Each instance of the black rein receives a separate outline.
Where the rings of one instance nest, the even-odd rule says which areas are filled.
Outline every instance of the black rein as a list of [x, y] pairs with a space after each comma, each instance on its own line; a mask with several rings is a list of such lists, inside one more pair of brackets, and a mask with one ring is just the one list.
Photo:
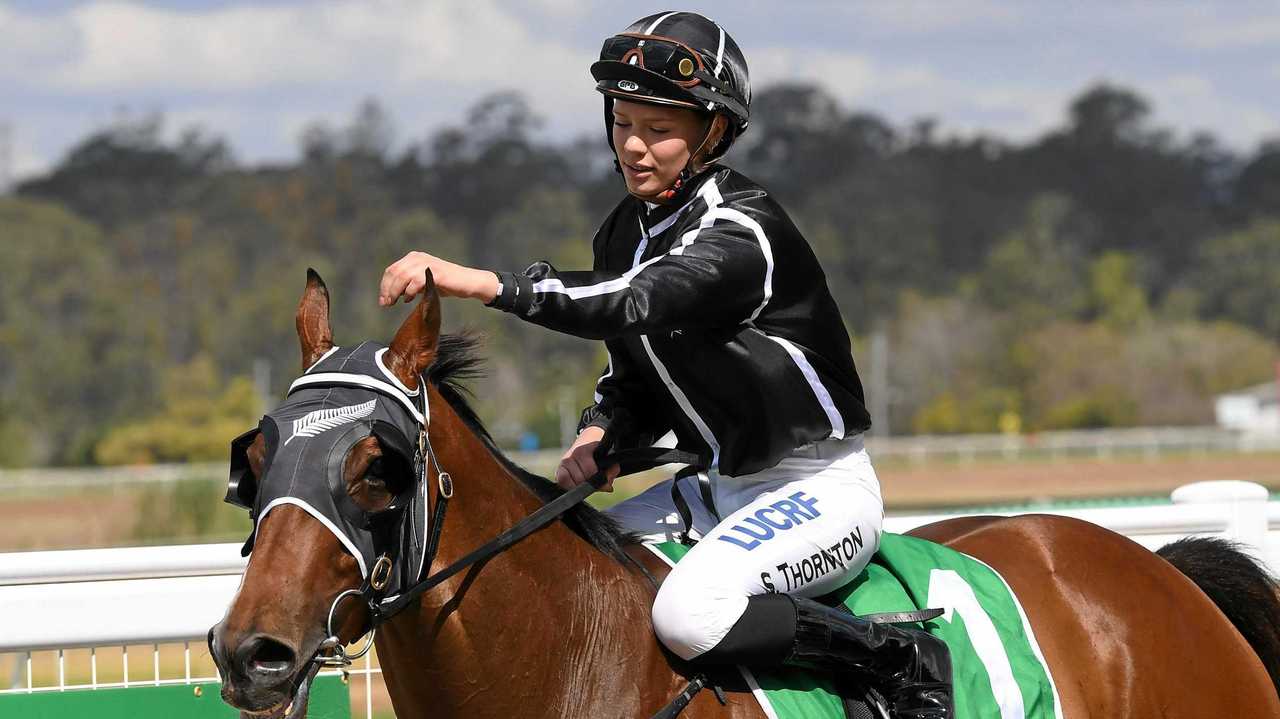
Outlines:
[[[419, 597], [470, 566], [488, 559], [509, 548], [555, 520], [605, 486], [607, 469], [619, 464], [627, 475], [667, 464], [698, 464], [703, 460], [698, 455], [674, 449], [647, 447], [621, 450], [610, 454], [599, 462], [600, 469], [588, 480], [548, 503], [493, 539], [446, 567], [431, 575], [391, 599], [383, 599], [369, 581], [364, 582], [361, 591], [370, 612], [371, 628], [375, 628], [405, 608]], [[444, 473], [435, 510], [432, 514], [425, 568], [430, 567], [436, 552], [449, 497], [452, 493], [452, 480]]]

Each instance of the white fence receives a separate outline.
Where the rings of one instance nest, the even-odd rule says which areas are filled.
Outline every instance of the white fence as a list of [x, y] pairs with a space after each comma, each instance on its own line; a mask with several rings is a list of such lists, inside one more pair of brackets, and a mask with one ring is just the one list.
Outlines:
[[[48, 691], [129, 684], [128, 646], [150, 645], [153, 678], [139, 683], [193, 683], [217, 678], [191, 676], [191, 652], [205, 654], [204, 633], [221, 618], [236, 589], [246, 561], [239, 557], [239, 543], [0, 554], [0, 652], [17, 655], [14, 686], [0, 693]], [[1174, 491], [1171, 505], [1072, 510], [1036, 510], [1081, 518], [1118, 531], [1153, 549], [1167, 542], [1188, 535], [1222, 536], [1242, 542], [1275, 570], [1280, 568], [1280, 502], [1268, 502], [1269, 492], [1258, 484], [1231, 481], [1191, 484]], [[123, 682], [98, 683], [97, 655], [101, 647], [123, 648]], [[67, 682], [63, 653], [74, 648], [91, 648], [92, 677], [90, 682]], [[40, 684], [32, 681], [32, 655], [40, 650], [57, 651], [57, 681]], [[174, 678], [161, 678], [160, 644], [179, 643], [185, 654], [185, 671]], [[902, 533], [916, 526], [959, 515], [892, 516], [886, 519], [886, 530]], [[362, 675], [366, 714], [371, 717], [374, 674], [381, 671], [370, 663], [352, 673]]]
[[928, 435], [868, 439], [868, 451], [877, 462], [893, 459], [919, 463], [936, 460], [969, 461], [987, 460], [1018, 461], [1028, 459], [1064, 460], [1074, 458], [1107, 458], [1126, 456], [1153, 460], [1166, 455], [1206, 455], [1210, 453], [1248, 454], [1266, 452], [1280, 452], [1280, 434], [1270, 435], [1245, 433], [1212, 426], [1197, 427], [1151, 427], [1043, 432], [1030, 434]]

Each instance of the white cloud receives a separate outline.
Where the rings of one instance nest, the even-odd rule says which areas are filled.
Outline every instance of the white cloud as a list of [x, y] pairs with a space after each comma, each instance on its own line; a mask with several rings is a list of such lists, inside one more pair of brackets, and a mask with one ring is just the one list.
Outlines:
[[[848, 107], [869, 106], [899, 122], [925, 115], [939, 117], [947, 130], [965, 132], [994, 131], [1016, 139], [1027, 139], [1058, 124], [1069, 91], [1008, 85], [1000, 86], [962, 76], [949, 76], [930, 66], [921, 64], [903, 65], [877, 61], [858, 53], [845, 53], [775, 46], [752, 50], [752, 85], [761, 86], [780, 81], [811, 82], [822, 87]], [[981, 116], [970, 123], [956, 119], [959, 115]]]
[[[1223, 94], [1208, 77], [1196, 74], [1177, 74], [1148, 84], [1145, 92], [1150, 95], [1160, 115], [1166, 118], [1175, 118], [1179, 126], [1187, 130], [1207, 129], [1237, 145], [1247, 145], [1248, 141], [1271, 128], [1280, 127], [1280, 120], [1261, 107], [1247, 100], [1239, 100]], [[1169, 120], [1158, 117], [1156, 122], [1163, 123]]]
[[811, 50], [777, 46], [753, 49], [750, 61], [751, 80], [753, 89], [780, 82], [807, 82], [820, 84], [843, 99], [858, 98], [870, 87], [873, 79], [873, 65], [869, 59], [856, 53], [843, 53], [821, 50]]
[[371, 91], [411, 89], [426, 83], [444, 83], [462, 87], [498, 87], [518, 81], [526, 85], [531, 97], [566, 98], [566, 77], [585, 81], [591, 53], [581, 48], [568, 49], [546, 37], [530, 35], [516, 18], [490, 0], [471, 0], [467, 3], [400, 0], [365, 2], [336, 0], [294, 5], [234, 6], [196, 11], [159, 9], [131, 2], [93, 1], [58, 15], [23, 16], [0, 7], [0, 35], [7, 39], [0, 56], [7, 66], [22, 67], [26, 84], [35, 87], [53, 86], [65, 91], [102, 93], [128, 91], [236, 92], [310, 88], [323, 90], [339, 85], [360, 84]]
[[[215, 130], [234, 132], [256, 121], [267, 132], [289, 138], [285, 147], [292, 149], [297, 130], [309, 121], [349, 112], [362, 97], [377, 96], [391, 109], [415, 113], [407, 124], [417, 135], [422, 114], [455, 122], [464, 108], [483, 95], [503, 88], [520, 90], [537, 113], [560, 120], [565, 115], [595, 118], [599, 103], [587, 72], [594, 48], [565, 46], [554, 37], [530, 32], [514, 13], [494, 0], [420, 2], [416, 0], [340, 0], [264, 6], [236, 5], [181, 11], [112, 0], [96, 0], [57, 14], [23, 14], [0, 7], [0, 67], [22, 68], [6, 80], [33, 92], [56, 93], [90, 102], [94, 96], [110, 96], [112, 104], [158, 106], [172, 118], [197, 121]], [[200, 107], [188, 107], [175, 97], [195, 98]], [[545, 0], [554, 10], [562, 0]]]
[[1183, 41], [1186, 46], [1198, 49], [1208, 49], [1249, 48], [1261, 46], [1274, 46], [1280, 44], [1280, 14], [1269, 17], [1251, 17], [1228, 20], [1209, 21], [1189, 26]]
[[43, 77], [58, 67], [75, 49], [80, 38], [74, 25], [67, 17], [46, 17], [20, 14], [4, 6], [0, 5], [0, 58], [0, 78], [19, 80], [33, 76]]
[[965, 28], [988, 28], [1008, 26], [1018, 21], [1020, 13], [1016, 3], [1002, 3], [989, 0], [950, 0], [944, 3], [933, 0], [892, 0], [860, 3], [851, 7], [852, 13], [859, 17], [877, 32], [885, 32], [897, 34], [926, 34]]

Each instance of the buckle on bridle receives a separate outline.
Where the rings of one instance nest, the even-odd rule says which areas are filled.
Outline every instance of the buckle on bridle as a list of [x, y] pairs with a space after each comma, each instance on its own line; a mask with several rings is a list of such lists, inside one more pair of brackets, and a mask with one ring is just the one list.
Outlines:
[[375, 590], [380, 592], [386, 588], [391, 578], [393, 565], [391, 560], [388, 555], [384, 554], [377, 559], [374, 566], [370, 572], [369, 581], [370, 586]]

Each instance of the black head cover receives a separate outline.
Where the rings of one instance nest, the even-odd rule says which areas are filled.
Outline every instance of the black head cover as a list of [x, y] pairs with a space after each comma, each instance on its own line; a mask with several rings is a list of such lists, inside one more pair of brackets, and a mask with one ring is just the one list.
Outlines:
[[[241, 554], [248, 554], [252, 549], [258, 526], [272, 509], [288, 503], [300, 508], [322, 523], [356, 559], [365, 579], [379, 556], [389, 554], [395, 567], [389, 594], [418, 579], [422, 571], [428, 508], [427, 487], [419, 481], [417, 440], [427, 423], [423, 384], [411, 392], [382, 363], [385, 346], [366, 342], [352, 349], [335, 347], [292, 384], [285, 402], [265, 416], [257, 429], [242, 435], [232, 442], [231, 470], [226, 501], [249, 509], [255, 526]], [[377, 437], [397, 476], [403, 476], [402, 489], [387, 509], [371, 514], [357, 506], [347, 494], [343, 472], [345, 459], [357, 442], [370, 436]], [[248, 468], [247, 450], [260, 432], [265, 436], [267, 456], [262, 477], [255, 480]]]

